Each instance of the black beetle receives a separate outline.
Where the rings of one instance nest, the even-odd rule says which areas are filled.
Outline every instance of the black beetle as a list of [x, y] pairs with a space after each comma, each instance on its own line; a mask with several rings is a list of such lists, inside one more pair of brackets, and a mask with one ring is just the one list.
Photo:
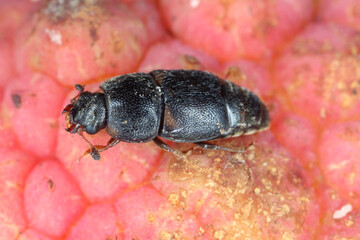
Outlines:
[[[229, 81], [220, 79], [215, 75], [205, 71], [189, 70], [155, 70], [149, 73], [132, 73], [115, 77], [101, 84], [101, 92], [92, 93], [84, 90], [83, 86], [75, 85], [79, 93], [63, 111], [66, 115], [67, 125], [67, 131], [81, 135], [90, 145], [91, 149], [85, 153], [90, 153], [95, 160], [100, 160], [100, 152], [112, 147], [121, 141], [135, 143], [147, 142], [153, 140], [157, 145], [166, 150], [181, 155], [178, 151], [171, 148], [157, 136], [176, 142], [192, 142], [206, 149], [228, 149], [203, 142], [211, 140], [248, 134], [267, 129], [270, 121], [268, 111], [264, 103], [252, 92]], [[111, 138], [106, 146], [93, 146], [83, 135], [84, 130], [89, 134], [94, 134], [106, 127]]]

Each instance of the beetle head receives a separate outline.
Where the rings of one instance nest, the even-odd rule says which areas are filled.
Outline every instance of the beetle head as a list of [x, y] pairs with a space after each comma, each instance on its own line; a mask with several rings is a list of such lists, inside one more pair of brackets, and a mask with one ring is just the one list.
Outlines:
[[79, 132], [79, 129], [84, 130], [89, 134], [94, 134], [106, 127], [106, 104], [105, 97], [104, 93], [97, 92], [93, 93], [86, 91], [84, 91], [84, 87], [79, 85], [75, 85], [75, 88], [79, 91], [78, 95], [71, 100], [70, 104], [65, 107], [62, 113], [66, 114], [65, 116], [67, 124], [66, 130], [71, 133], [75, 133]]

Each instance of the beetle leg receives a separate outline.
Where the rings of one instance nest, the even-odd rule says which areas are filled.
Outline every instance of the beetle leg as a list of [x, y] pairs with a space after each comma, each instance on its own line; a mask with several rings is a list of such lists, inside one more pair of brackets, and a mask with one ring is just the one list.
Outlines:
[[211, 144], [204, 142], [196, 142], [193, 144], [195, 144], [200, 147], [207, 150], [219, 150], [231, 152], [237, 152], [242, 153], [246, 150], [243, 149], [235, 148], [227, 148], [222, 146], [214, 145], [216, 144]]
[[240, 78], [241, 74], [241, 72], [239, 68], [234, 66], [230, 66], [225, 72], [225, 79], [233, 78], [236, 79]]
[[100, 152], [104, 151], [114, 146], [118, 143], [120, 142], [120, 140], [112, 138], [110, 139], [106, 145], [95, 145], [95, 146], [88, 140], [87, 140], [83, 134], [83, 128], [79, 128], [78, 133], [90, 146], [90, 147], [91, 148], [84, 152], [83, 156], [89, 155], [90, 153], [94, 160], [100, 160], [101, 157]]
[[89, 144], [90, 148], [89, 150], [88, 148], [88, 150], [84, 152], [82, 156], [87, 156], [85, 155], [91, 154], [92, 158], [95, 160], [100, 160], [101, 156], [99, 152], [88, 139], [87, 140], [83, 134], [83, 127], [79, 127], [81, 128], [78, 128], [77, 133]]
[[106, 145], [95, 145], [94, 148], [100, 152], [104, 151], [114, 146], [120, 142], [120, 140], [112, 138], [111, 138]]
[[194, 56], [185, 54], [185, 55], [182, 56], [184, 60], [186, 67], [186, 69], [193, 70], [201, 70], [203, 67], [199, 60], [196, 58]]
[[70, 126], [69, 127], [65, 129], [67, 131], [71, 133], [76, 133], [78, 130], [80, 126], [79, 124], [74, 124], [66, 123]]
[[74, 106], [75, 105], [71, 103], [69, 104], [63, 109], [61, 114], [63, 114], [69, 112]]
[[156, 145], [165, 150], [171, 152], [177, 156], [181, 158], [185, 158], [185, 155], [181, 152], [177, 150], [172, 148], [167, 144], [157, 137], [153, 139], [153, 141]]

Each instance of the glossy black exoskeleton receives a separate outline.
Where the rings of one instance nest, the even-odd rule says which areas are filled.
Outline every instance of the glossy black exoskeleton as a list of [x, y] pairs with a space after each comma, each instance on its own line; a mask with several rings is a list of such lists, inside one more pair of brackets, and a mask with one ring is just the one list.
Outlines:
[[[147, 142], [152, 140], [161, 147], [176, 154], [181, 155], [178, 151], [172, 149], [162, 141], [157, 136], [176, 142], [193, 142], [206, 149], [224, 149], [226, 148], [202, 142], [211, 140], [248, 134], [267, 129], [270, 121], [268, 111], [264, 103], [252, 92], [231, 82], [219, 78], [215, 75], [205, 71], [189, 70], [156, 70], [149, 73], [133, 73], [114, 77], [100, 85], [102, 92], [92, 93], [85, 91], [81, 85], [75, 85], [80, 92], [62, 112], [66, 113], [67, 131], [80, 134], [91, 146], [89, 152], [95, 160], [100, 159], [100, 152], [112, 147], [121, 141], [135, 143]], [[105, 127], [111, 138], [106, 146], [94, 146], [82, 136], [84, 130], [89, 134], [94, 134]]]

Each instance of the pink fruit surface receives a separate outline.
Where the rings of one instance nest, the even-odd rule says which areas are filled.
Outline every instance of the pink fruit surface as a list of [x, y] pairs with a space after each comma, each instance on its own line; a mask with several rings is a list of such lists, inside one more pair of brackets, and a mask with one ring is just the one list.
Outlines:
[[62, 105], [62, 101], [66, 91], [60, 85], [50, 78], [44, 75], [36, 73], [29, 73], [21, 76], [9, 82], [5, 90], [3, 106], [3, 110], [8, 118], [4, 120], [9, 122], [22, 147], [40, 156], [49, 156], [55, 151], [56, 143], [56, 137], [58, 128], [57, 124], [58, 110]]
[[274, 71], [274, 76], [275, 84], [279, 87], [279, 91], [283, 91], [290, 108], [294, 109], [297, 113], [308, 115], [313, 121], [327, 123], [331, 121], [341, 120], [359, 116], [360, 110], [360, 103], [358, 95], [360, 88], [360, 73], [358, 68], [360, 61], [357, 55], [360, 44], [359, 40], [360, 34], [353, 29], [330, 23], [315, 23], [310, 25], [302, 31], [292, 43], [288, 45], [275, 64]]
[[346, 25], [358, 30], [360, 29], [360, 2], [357, 0], [320, 0], [320, 6], [319, 17], [323, 20], [330, 22], [340, 23], [341, 24]]
[[37, 164], [32, 170], [25, 183], [24, 196], [24, 201], [25, 209], [28, 219], [28, 224], [30, 228], [33, 228], [50, 235], [58, 236], [62, 236], [72, 224], [82, 213], [86, 205], [86, 201], [83, 197], [79, 187], [74, 183], [71, 175], [67, 173], [57, 161], [50, 160], [46, 160]]
[[35, 164], [35, 159], [30, 155], [20, 150], [14, 149], [12, 150], [8, 148], [2, 148], [0, 151], [2, 157], [0, 162], [1, 166], [0, 171], [0, 204], [1, 214], [0, 239], [15, 239], [19, 234], [27, 228], [26, 210], [24, 208], [24, 192], [25, 182]]
[[[62, 239], [151, 240], [193, 239], [202, 240], [263, 239], [360, 239], [360, 62], [359, 1], [266, 0], [262, 1], [232, 0], [135, 0], [77, 1], [73, 0], [15, 1], [0, 0], [0, 156], [0, 240], [58, 240]], [[121, 143], [103, 153], [99, 162], [84, 154], [90, 146], [78, 135], [66, 132], [64, 116], [60, 112], [78, 92], [73, 87], [74, 83], [85, 84], [88, 91], [97, 91], [100, 83], [112, 76], [132, 72], [148, 72], [154, 69], [195, 69], [209, 71], [250, 89], [260, 96], [267, 105], [272, 119], [270, 130], [247, 136], [217, 140], [216, 144], [244, 151], [237, 153], [197, 149], [191, 144], [169, 143], [176, 149], [186, 152], [186, 159], [181, 159], [159, 148], [152, 142], [135, 144]], [[104, 129], [95, 135], [84, 135], [94, 144], [105, 144], [110, 138]]]
[[[162, 35], [158, 33], [153, 34], [153, 28], [160, 28], [160, 22], [157, 27], [147, 23], [126, 5], [120, 1], [111, 1], [101, 4], [86, 2], [66, 1], [61, 4], [56, 1], [50, 1], [34, 15], [30, 22], [21, 28], [16, 38], [16, 64], [18, 71], [38, 71], [51, 76], [63, 84], [68, 86], [89, 81], [105, 75], [112, 76], [135, 70], [147, 46]], [[148, 17], [154, 17], [155, 12], [147, 11]]]
[[252, 0], [234, 1], [212, 0], [208, 1], [202, 0], [160, 0], [160, 5], [165, 21], [169, 27], [171, 32], [178, 38], [192, 46], [200, 49], [224, 61], [234, 60], [243, 57], [257, 58], [258, 59], [272, 55], [272, 50], [284, 43], [287, 39], [298, 31], [311, 19], [314, 5], [311, 0], [295, 1], [278, 0], [272, 1], [250, 1]]

